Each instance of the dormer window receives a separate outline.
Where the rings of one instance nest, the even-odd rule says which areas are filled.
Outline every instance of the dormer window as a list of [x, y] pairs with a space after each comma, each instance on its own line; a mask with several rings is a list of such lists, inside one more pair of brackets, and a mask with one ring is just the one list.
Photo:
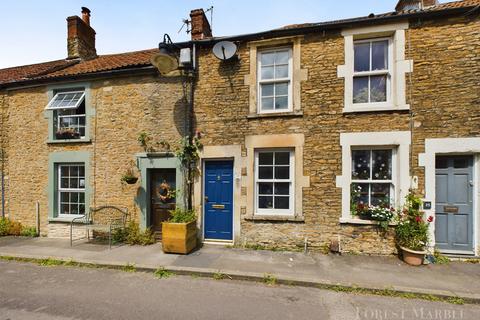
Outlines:
[[54, 96], [45, 109], [53, 112], [53, 127], [55, 140], [60, 140], [81, 139], [85, 137], [86, 119], [85, 94], [85, 90], [77, 90], [75, 91], [72, 90], [68, 91], [64, 91], [56, 92]]

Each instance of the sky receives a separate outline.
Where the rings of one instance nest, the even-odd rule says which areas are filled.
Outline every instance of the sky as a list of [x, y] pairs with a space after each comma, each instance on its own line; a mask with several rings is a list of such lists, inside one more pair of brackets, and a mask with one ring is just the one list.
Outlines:
[[167, 32], [175, 42], [188, 40], [190, 36], [183, 30], [178, 32], [182, 25], [182, 20], [188, 18], [190, 10], [198, 8], [208, 9], [213, 5], [213, 36], [224, 36], [264, 31], [291, 24], [311, 22], [319, 22], [393, 11], [398, 0], [80, 0], [2, 0], [2, 16], [0, 20], [0, 68], [30, 64], [66, 58], [66, 17], [74, 15], [81, 16], [81, 7], [86, 5], [91, 11], [91, 25], [96, 31], [96, 42], [97, 54], [118, 53], [155, 48]]

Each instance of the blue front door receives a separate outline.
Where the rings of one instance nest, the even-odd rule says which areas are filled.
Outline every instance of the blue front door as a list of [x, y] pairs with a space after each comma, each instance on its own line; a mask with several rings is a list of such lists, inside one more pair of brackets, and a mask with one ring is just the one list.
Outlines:
[[207, 161], [205, 165], [204, 183], [205, 187], [204, 198], [204, 235], [205, 239], [220, 240], [232, 240], [233, 230], [233, 161]]

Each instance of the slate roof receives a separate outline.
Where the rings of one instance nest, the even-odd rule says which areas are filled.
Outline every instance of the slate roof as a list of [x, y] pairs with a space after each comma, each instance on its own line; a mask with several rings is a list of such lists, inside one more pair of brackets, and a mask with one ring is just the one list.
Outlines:
[[[93, 74], [102, 72], [118, 70], [132, 69], [151, 66], [150, 61], [150, 57], [159, 50], [157, 49], [149, 49], [139, 51], [115, 54], [101, 55], [94, 59], [88, 60], [60, 60], [30, 65], [0, 69], [0, 87], [6, 85], [12, 85], [39, 80], [44, 80]], [[257, 34], [265, 34], [269, 32], [274, 32], [318, 27], [372, 21], [375, 19], [400, 17], [415, 14], [425, 14], [449, 10], [465, 8], [476, 8], [480, 7], [480, 0], [464, 0], [444, 3], [421, 10], [408, 10], [400, 12], [391, 12], [350, 19], [336, 20], [327, 22], [298, 24], [290, 25], [277, 29]], [[232, 37], [219, 37], [199, 42], [210, 42], [219, 39], [235, 38], [241, 36], [234, 36]], [[244, 34], [242, 37], [249, 36]]]

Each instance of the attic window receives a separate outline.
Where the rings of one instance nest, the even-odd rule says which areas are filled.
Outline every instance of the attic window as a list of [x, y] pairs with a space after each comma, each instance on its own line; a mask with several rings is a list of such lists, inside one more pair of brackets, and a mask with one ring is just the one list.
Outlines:
[[52, 100], [48, 104], [45, 109], [48, 110], [73, 109], [77, 109], [83, 101], [85, 97], [85, 91], [73, 91], [71, 92], [62, 92], [56, 93]]

